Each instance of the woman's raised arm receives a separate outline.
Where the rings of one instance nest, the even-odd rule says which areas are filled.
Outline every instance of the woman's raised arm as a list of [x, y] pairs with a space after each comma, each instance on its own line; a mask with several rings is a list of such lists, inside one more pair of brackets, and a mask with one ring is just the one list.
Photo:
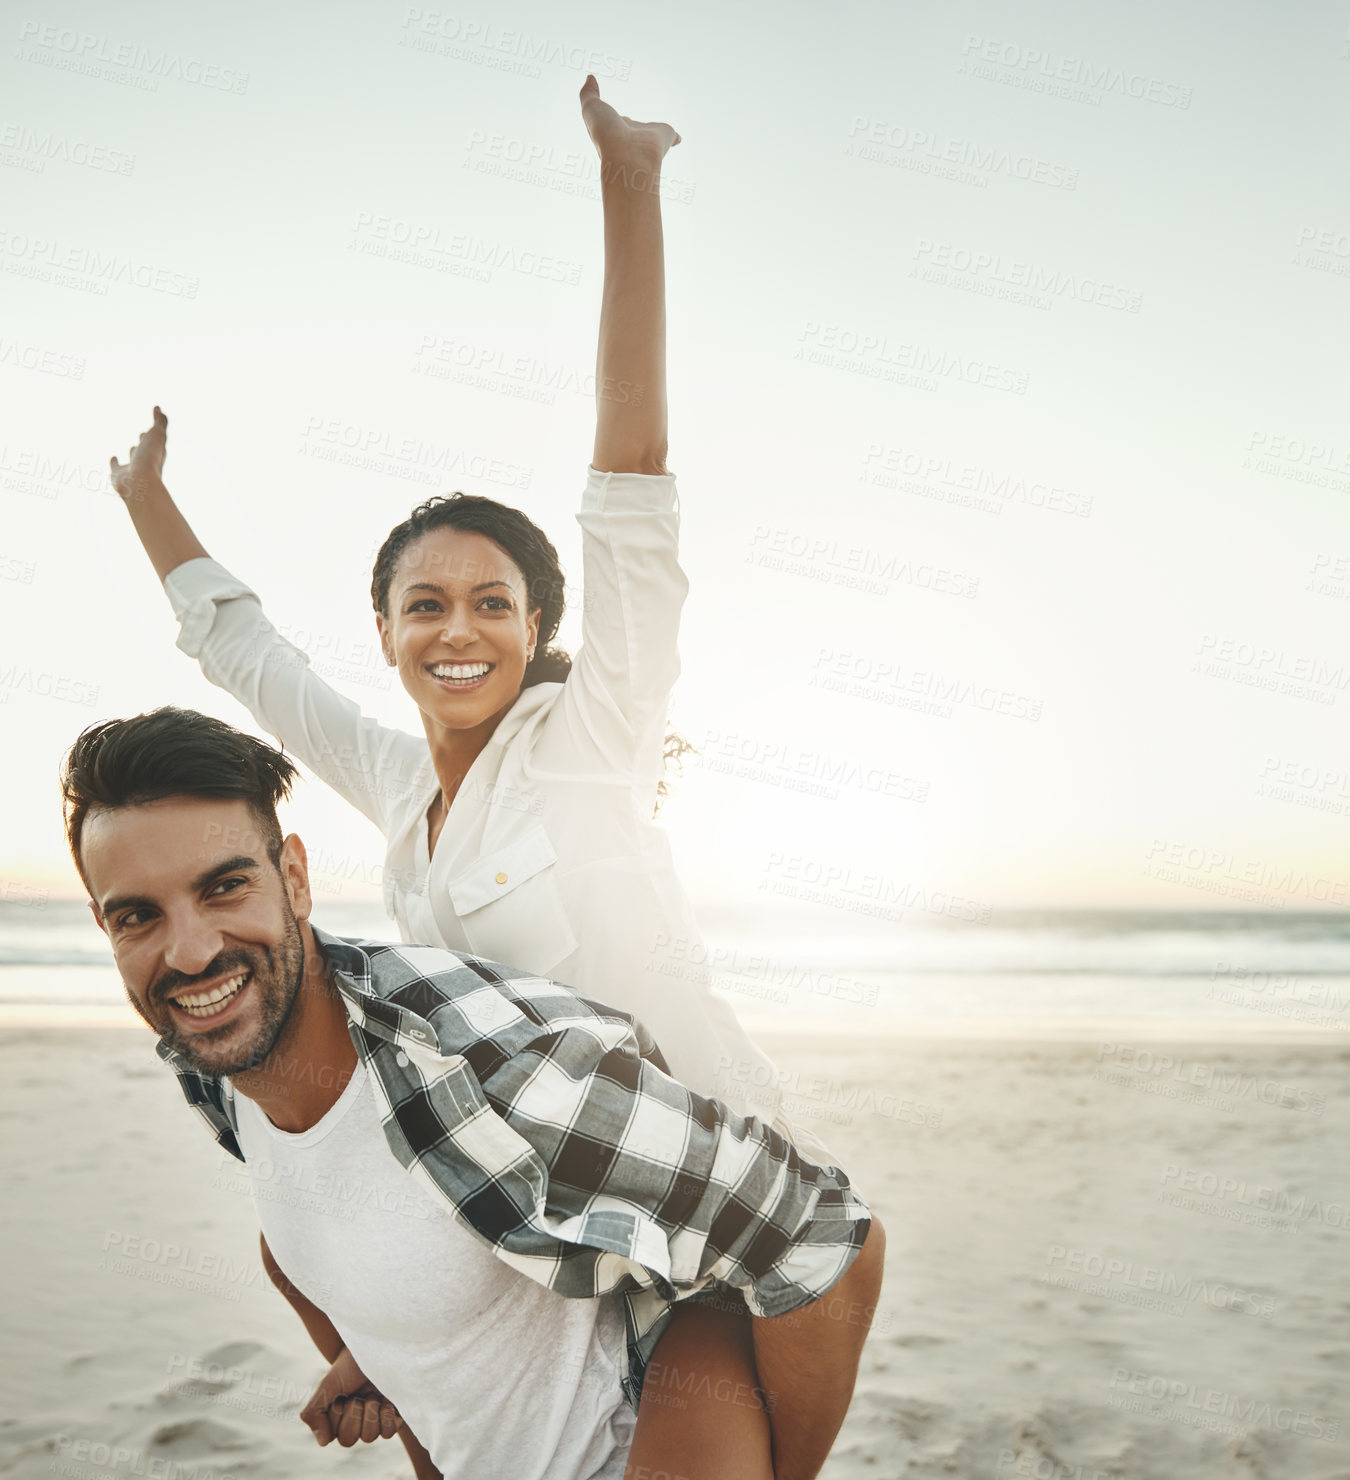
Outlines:
[[580, 94], [583, 119], [601, 160], [605, 267], [596, 370], [596, 437], [592, 465], [600, 472], [666, 473], [667, 434], [665, 293], [660, 192], [661, 161], [681, 136], [667, 123], [630, 120], [601, 99], [595, 77], [588, 74]]
[[164, 486], [162, 475], [166, 454], [167, 418], [158, 405], [153, 410], [153, 425], [142, 434], [137, 444], [129, 449], [129, 462], [122, 464], [110, 457], [110, 475], [113, 486], [128, 508], [134, 527], [161, 581], [185, 561], [209, 556]]

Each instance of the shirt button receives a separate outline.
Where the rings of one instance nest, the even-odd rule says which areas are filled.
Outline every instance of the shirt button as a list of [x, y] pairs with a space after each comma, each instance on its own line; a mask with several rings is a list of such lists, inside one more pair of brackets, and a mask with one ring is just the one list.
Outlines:
[[406, 1067], [409, 1062], [408, 1054], [400, 1050], [396, 1056], [396, 1062], [399, 1067]]
[[498, 885], [507, 883], [507, 874], [503, 872], [498, 872], [495, 877], [495, 881]]

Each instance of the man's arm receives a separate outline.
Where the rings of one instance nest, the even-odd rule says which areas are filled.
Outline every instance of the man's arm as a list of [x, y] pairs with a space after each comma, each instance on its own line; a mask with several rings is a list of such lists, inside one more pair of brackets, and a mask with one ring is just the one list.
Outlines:
[[601, 160], [605, 271], [596, 367], [596, 436], [592, 464], [597, 471], [664, 474], [667, 442], [665, 282], [659, 184], [662, 158], [680, 137], [669, 124], [630, 120], [601, 99], [595, 77], [588, 75], [580, 93], [583, 117]]
[[345, 1448], [360, 1440], [368, 1442], [398, 1433], [411, 1459], [416, 1480], [443, 1480], [438, 1468], [392, 1404], [376, 1393], [372, 1401], [357, 1396], [342, 1404], [339, 1400], [368, 1384], [331, 1319], [290, 1281], [274, 1258], [264, 1236], [260, 1233], [261, 1260], [270, 1279], [296, 1311], [319, 1350], [330, 1363], [330, 1368], [301, 1414], [322, 1447], [335, 1439]]

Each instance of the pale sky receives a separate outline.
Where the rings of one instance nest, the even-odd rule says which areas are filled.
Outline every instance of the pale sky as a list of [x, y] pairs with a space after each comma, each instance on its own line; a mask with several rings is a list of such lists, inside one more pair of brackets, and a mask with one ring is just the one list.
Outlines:
[[[0, 883], [78, 892], [60, 829], [56, 768], [81, 727], [174, 701], [256, 728], [174, 645], [177, 626], [106, 473], [163, 405], [171, 420], [166, 482], [211, 553], [260, 592], [266, 612], [377, 717], [420, 734], [414, 705], [372, 656], [369, 561], [387, 530], [427, 495], [459, 488], [518, 503], [546, 529], [579, 583], [578, 501], [591, 448], [602, 238], [594, 159], [575, 96], [588, 69], [620, 112], [672, 122], [684, 138], [665, 163], [672, 470], [679, 476], [689, 595], [673, 720], [700, 749], [664, 814], [688, 888], [702, 907], [761, 903], [776, 879], [874, 880], [989, 904], [1316, 908], [1350, 903], [1350, 654], [1349, 214], [1343, 164], [1350, 119], [1350, 12], [1329, 4], [902, 5], [485, 6], [463, 13], [370, 3], [107, 8], [73, 2], [6, 19], [0, 139], [0, 498], [0, 766], [7, 777]], [[350, 898], [383, 858], [376, 830], [312, 780], [286, 815]], [[355, 443], [374, 460], [363, 468], [330, 459]]]

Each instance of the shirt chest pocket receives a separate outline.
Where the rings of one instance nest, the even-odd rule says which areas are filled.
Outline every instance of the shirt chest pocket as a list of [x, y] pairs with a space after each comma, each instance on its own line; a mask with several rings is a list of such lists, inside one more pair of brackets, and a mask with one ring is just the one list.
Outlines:
[[482, 857], [448, 881], [448, 892], [472, 954], [541, 975], [546, 975], [576, 950], [577, 942], [562, 901], [556, 878], [556, 852], [544, 826], [536, 824], [503, 844], [487, 849]]

